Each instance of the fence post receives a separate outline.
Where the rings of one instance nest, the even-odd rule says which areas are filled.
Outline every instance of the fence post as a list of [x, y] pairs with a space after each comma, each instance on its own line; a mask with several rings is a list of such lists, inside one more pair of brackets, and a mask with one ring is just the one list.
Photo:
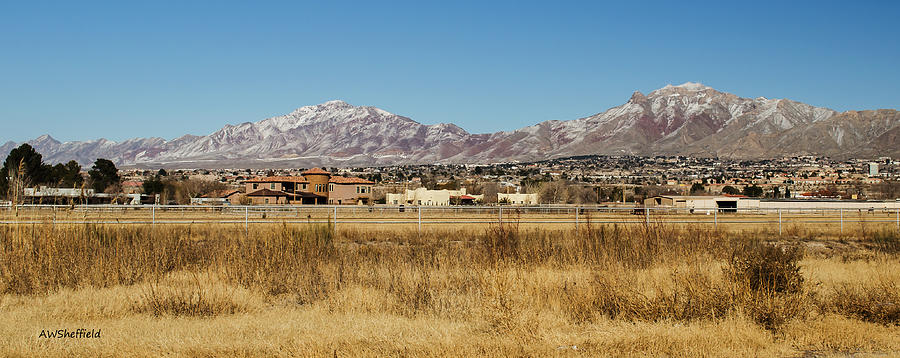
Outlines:
[[502, 224], [502, 206], [498, 206], [499, 211], [498, 212], [498, 219], [500, 224]]
[[900, 229], [900, 210], [899, 208], [896, 212], [896, 221], [898, 229]]
[[578, 230], [579, 226], [579, 212], [580, 210], [578, 206], [576, 206], [575, 211], [575, 225], [576, 231]]
[[718, 224], [717, 217], [718, 209], [717, 209], [715, 210], [714, 211], [714, 228], [718, 229]]
[[779, 236], [782, 235], [782, 210], [780, 209], [778, 210], [779, 220]]
[[418, 222], [418, 226], [417, 231], [420, 232], [421, 232], [422, 220], [421, 222], [422, 216], [422, 210], [421, 206], [417, 206]]
[[337, 217], [337, 205], [334, 205], [333, 208], [333, 219], [334, 217], [333, 225], [333, 229], [334, 233], [336, 233]]
[[840, 213], [840, 231], [842, 235], [843, 233], [844, 224], [843, 219], [843, 208], [839, 209]]
[[649, 207], [645, 207], [645, 226], [649, 226], [650, 215], [649, 214]]
[[249, 207], [247, 206], [245, 206], [245, 231], [248, 231], [249, 217]]
[[152, 213], [152, 225], [155, 225], [155, 213], [156, 205], [155, 203], [152, 207], [151, 211]]

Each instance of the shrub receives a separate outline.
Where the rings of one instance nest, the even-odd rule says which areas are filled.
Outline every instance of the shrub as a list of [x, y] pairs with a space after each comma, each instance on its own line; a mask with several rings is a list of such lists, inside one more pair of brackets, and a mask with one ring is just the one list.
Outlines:
[[872, 243], [873, 249], [877, 252], [888, 254], [896, 254], [900, 253], [900, 236], [896, 231], [890, 230], [885, 230], [881, 231], [870, 232], [870, 238]]
[[889, 325], [900, 325], [900, 288], [896, 283], [889, 281], [879, 281], [874, 286], [863, 287], [846, 284], [837, 287], [825, 303], [825, 310], [852, 317], [865, 321]]
[[758, 291], [780, 293], [795, 293], [801, 291], [803, 279], [798, 262], [802, 259], [803, 251], [799, 246], [779, 246], [766, 244], [760, 241], [754, 240], [737, 246], [726, 269], [726, 273], [738, 284], [743, 284], [753, 291]]

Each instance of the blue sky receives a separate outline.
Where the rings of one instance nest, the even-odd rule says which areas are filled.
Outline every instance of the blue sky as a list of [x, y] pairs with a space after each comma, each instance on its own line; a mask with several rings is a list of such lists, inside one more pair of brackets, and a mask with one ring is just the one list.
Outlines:
[[208, 134], [227, 124], [258, 120], [289, 112], [298, 107], [340, 98], [354, 105], [373, 105], [424, 123], [453, 122], [474, 133], [517, 128], [550, 119], [573, 119], [597, 113], [625, 102], [635, 89], [647, 93], [665, 85], [694, 81], [745, 97], [787, 98], [840, 110], [900, 107], [900, 26], [896, 23], [900, 2], [758, 1], [729, 4], [721, 1], [691, 2], [512, 1], [308, 2], [230, 2], [226, 1], [80, 2], [5, 1], [0, 8], [0, 141], [29, 139], [47, 133], [60, 140], [113, 139], [158, 136], [168, 139], [185, 134]]

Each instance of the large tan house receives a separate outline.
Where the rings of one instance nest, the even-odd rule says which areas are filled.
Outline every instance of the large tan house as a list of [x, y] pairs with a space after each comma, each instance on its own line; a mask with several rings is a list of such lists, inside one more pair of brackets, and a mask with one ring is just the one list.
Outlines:
[[362, 205], [371, 203], [371, 188], [374, 183], [365, 179], [339, 176], [333, 176], [328, 172], [320, 168], [312, 168], [301, 173], [301, 176], [284, 176], [262, 177], [245, 181], [247, 196], [252, 204], [262, 205], [269, 204], [300, 204], [304, 205], [327, 204], [339, 205], [348, 204], [358, 204]]

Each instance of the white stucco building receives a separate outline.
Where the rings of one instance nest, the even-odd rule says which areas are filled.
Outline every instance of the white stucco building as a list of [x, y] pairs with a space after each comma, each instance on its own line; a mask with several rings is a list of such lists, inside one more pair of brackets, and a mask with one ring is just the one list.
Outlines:
[[498, 203], [507, 203], [515, 205], [538, 205], [539, 201], [538, 194], [524, 194], [514, 193], [512, 194], [498, 193]]
[[404, 193], [394, 194], [390, 193], [386, 194], [386, 203], [389, 205], [401, 205], [432, 206], [447, 206], [465, 201], [474, 202], [479, 202], [483, 201], [483, 195], [468, 195], [465, 188], [458, 190], [429, 190], [425, 188], [418, 188], [414, 190], [408, 190]]

